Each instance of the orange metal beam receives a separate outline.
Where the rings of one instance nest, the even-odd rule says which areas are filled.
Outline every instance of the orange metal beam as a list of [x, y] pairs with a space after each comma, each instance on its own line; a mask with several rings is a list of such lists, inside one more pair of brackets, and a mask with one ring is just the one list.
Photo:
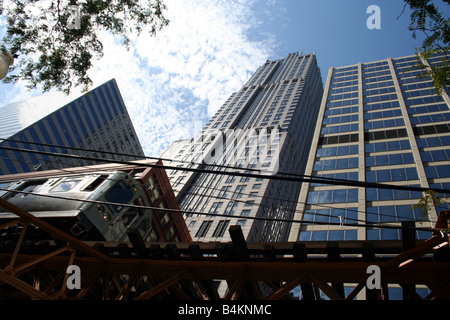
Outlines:
[[[0, 199], [0, 205], [18, 215], [21, 225], [33, 224], [60, 240], [64, 241], [67, 245], [42, 254], [24, 254], [19, 251], [26, 232], [24, 227], [13, 251], [0, 253], [0, 277], [0, 287], [4, 284], [8, 284], [32, 299], [50, 299], [59, 298], [90, 299], [96, 295], [90, 295], [91, 290], [102, 293], [102, 299], [121, 298], [150, 299], [171, 291], [185, 298], [190, 296], [189, 291], [183, 292], [181, 286], [174, 287], [179, 281], [187, 279], [196, 283], [201, 289], [203, 280], [222, 279], [235, 282], [226, 298], [243, 298], [245, 284], [260, 281], [268, 283], [284, 283], [284, 285], [274, 285], [274, 289], [268, 299], [281, 299], [286, 297], [293, 288], [303, 282], [313, 282], [317, 295], [318, 287], [332, 299], [344, 299], [327, 283], [354, 283], [359, 284], [347, 298], [353, 298], [364, 286], [368, 276], [366, 272], [369, 265], [376, 264], [381, 268], [383, 298], [388, 299], [387, 284], [398, 284], [402, 286], [410, 284], [423, 284], [432, 290], [429, 299], [447, 299], [450, 294], [450, 262], [437, 262], [423, 256], [431, 252], [435, 246], [447, 242], [447, 237], [442, 237], [440, 232], [418, 246], [392, 258], [379, 258], [373, 262], [364, 262], [358, 257], [341, 255], [339, 261], [328, 261], [325, 256], [326, 248], [320, 248], [317, 243], [309, 244], [309, 248], [316, 248], [319, 252], [323, 251], [324, 257], [309, 257], [302, 262], [296, 261], [294, 257], [277, 258], [272, 261], [265, 260], [262, 256], [252, 256], [252, 252], [263, 252], [263, 244], [247, 244], [249, 255], [245, 261], [221, 260], [218, 253], [219, 247], [209, 244], [204, 244], [206, 251], [199, 257], [189, 257], [189, 247], [185, 244], [176, 244], [185, 249], [182, 255], [172, 258], [167, 257], [155, 258], [150, 256], [141, 258], [134, 257], [122, 258], [112, 253], [101, 253], [88, 244], [64, 233], [38, 218]], [[82, 289], [78, 292], [69, 292], [65, 286], [67, 264], [75, 263], [83, 270]], [[151, 288], [139, 286], [140, 280], [144, 276], [154, 283]], [[294, 244], [273, 245], [273, 249], [294, 250]], [[352, 247], [347, 242], [346, 253], [352, 253]], [[29, 281], [28, 274], [34, 274], [34, 281]], [[131, 294], [130, 286], [135, 286], [136, 291]], [[356, 252], [360, 254], [360, 248], [356, 246]], [[209, 257], [216, 251], [217, 257]], [[71, 255], [63, 254], [71, 250]], [[203, 297], [199, 292], [197, 299]], [[128, 243], [127, 248], [132, 250]]]
[[184, 270], [180, 271], [164, 281], [160, 283], [156, 286], [145, 292], [139, 296], [134, 299], [136, 300], [145, 300], [149, 299], [155, 295], [166, 289], [182, 279], [189, 276], [188, 272], [185, 268]]
[[71, 236], [48, 223], [36, 217], [22, 209], [16, 206], [1, 198], [0, 199], [0, 206], [6, 209], [15, 214], [25, 221], [25, 223], [31, 223], [50, 234], [54, 237], [69, 243], [73, 247], [82, 251], [100, 260], [105, 261], [109, 260], [109, 258], [100, 252], [87, 245], [81, 241]]

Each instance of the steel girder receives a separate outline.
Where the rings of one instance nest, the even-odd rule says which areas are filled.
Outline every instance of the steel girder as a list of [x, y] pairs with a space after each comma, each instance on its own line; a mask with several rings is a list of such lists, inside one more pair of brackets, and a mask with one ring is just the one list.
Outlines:
[[[433, 237], [404, 252], [399, 241], [381, 242], [370, 242], [270, 243], [248, 244], [239, 237], [238, 229], [233, 228], [229, 231], [234, 242], [225, 244], [197, 243], [154, 243], [137, 252], [133, 243], [92, 243], [80, 241], [0, 198], [0, 205], [17, 215], [18, 219], [0, 225], [0, 231], [19, 225], [20, 234], [14, 240], [2, 241], [0, 245], [0, 297], [6, 299], [90, 299], [94, 300], [157, 299], [289, 299], [291, 290], [300, 285], [305, 298], [320, 299], [320, 290], [331, 299], [352, 299], [365, 287], [368, 277], [367, 268], [371, 265], [377, 265], [381, 271], [381, 288], [369, 297], [388, 299], [388, 285], [396, 284], [407, 290], [412, 298], [420, 298], [414, 291], [414, 285], [425, 285], [431, 292], [426, 299], [450, 299], [450, 263], [448, 259], [448, 237], [439, 231], [448, 218], [448, 212], [442, 212]], [[76, 264], [80, 269], [81, 288], [70, 289], [67, 282], [70, 276], [66, 268]], [[32, 228], [39, 228], [51, 237], [48, 241], [34, 242], [27, 240], [27, 232]], [[229, 290], [220, 297], [214, 284], [215, 280], [227, 280]], [[343, 284], [352, 284], [354, 290], [345, 297]]]

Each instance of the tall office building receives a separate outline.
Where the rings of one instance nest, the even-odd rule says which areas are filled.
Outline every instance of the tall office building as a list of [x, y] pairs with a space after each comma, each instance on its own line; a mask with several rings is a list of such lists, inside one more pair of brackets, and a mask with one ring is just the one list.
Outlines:
[[[241, 225], [246, 241], [283, 241], [287, 239], [290, 227], [288, 223], [259, 220], [254, 217], [287, 219], [292, 218], [301, 184], [297, 182], [270, 179], [273, 174], [283, 172], [300, 174], [304, 171], [323, 91], [323, 85], [315, 54], [300, 55], [292, 52], [286, 58], [264, 63], [238, 92], [233, 93], [206, 125], [198, 136], [192, 139], [176, 141], [161, 157], [174, 160], [163, 164], [180, 167], [175, 170], [167, 170], [182, 210], [186, 210], [185, 219], [194, 241], [230, 241], [228, 229], [231, 225]], [[219, 174], [207, 172], [189, 171], [190, 169], [219, 170], [230, 174]], [[250, 177], [256, 173], [260, 173], [267, 177]], [[235, 176], [236, 171], [250, 176]]]
[[[429, 77], [416, 77], [424, 72], [415, 68], [416, 56], [398, 58], [358, 64], [336, 68], [330, 68], [327, 79], [311, 150], [305, 174], [321, 177], [405, 186], [414, 186], [424, 188], [450, 189], [450, 100], [446, 91], [441, 98], [437, 93]], [[332, 240], [389, 240], [400, 239], [400, 229], [382, 228], [379, 224], [389, 223], [398, 227], [402, 221], [424, 221], [416, 227], [434, 227], [439, 209], [448, 209], [448, 204], [432, 209], [426, 217], [421, 217], [420, 210], [411, 208], [424, 194], [418, 191], [331, 185], [327, 184], [305, 183], [299, 197], [295, 218], [304, 222], [293, 224], [289, 241]], [[430, 233], [418, 230], [415, 238], [426, 239], [430, 237]], [[436, 55], [425, 62], [431, 65], [440, 63], [441, 57]], [[360, 224], [365, 226], [346, 226], [347, 223]]]
[[10, 174], [96, 164], [93, 160], [70, 159], [66, 157], [15, 151], [4, 148], [19, 148], [67, 154], [76, 154], [100, 159], [104, 158], [122, 160], [138, 160], [138, 157], [109, 154], [98, 152], [82, 151], [56, 147], [54, 145], [79, 148], [141, 156], [144, 154], [121, 96], [116, 81], [113, 79], [65, 105], [47, 101], [45, 96], [32, 99], [28, 101], [12, 103], [0, 109], [0, 138], [9, 140], [0, 141], [0, 174]]

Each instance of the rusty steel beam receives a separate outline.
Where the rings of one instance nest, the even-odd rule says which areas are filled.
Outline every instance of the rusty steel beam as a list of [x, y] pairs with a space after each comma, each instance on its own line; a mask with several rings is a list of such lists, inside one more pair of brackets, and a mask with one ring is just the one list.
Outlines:
[[304, 273], [295, 279], [291, 281], [286, 283], [277, 290], [276, 290], [271, 294], [267, 297], [264, 299], [269, 300], [277, 300], [285, 296], [301, 282], [306, 278], [308, 277], [308, 273]]
[[[87, 283], [92, 286], [96, 279], [100, 279], [104, 282], [108, 282], [116, 275], [126, 275], [133, 277], [145, 275], [165, 279], [169, 279], [154, 288], [141, 293], [140, 299], [152, 297], [183, 279], [187, 279], [197, 282], [207, 279], [224, 279], [236, 282], [236, 287], [230, 291], [237, 291], [235, 297], [239, 296], [239, 287], [244, 281], [262, 281], [276, 283], [284, 282], [288, 285], [284, 287], [278, 287], [271, 298], [279, 298], [284, 295], [279, 292], [288, 293], [287, 286], [291, 287], [299, 281], [311, 281], [334, 299], [342, 296], [335, 294], [334, 289], [324, 285], [329, 282], [356, 283], [365, 284], [367, 277], [366, 271], [368, 264], [361, 262], [336, 262], [332, 263], [324, 261], [297, 263], [292, 261], [278, 262], [247, 261], [241, 262], [211, 261], [198, 261], [180, 260], [176, 261], [158, 260], [124, 259], [117, 258], [107, 264], [103, 264], [99, 261], [91, 257], [76, 257], [75, 262], [86, 274], [90, 274], [92, 279]], [[390, 273], [382, 274], [383, 283], [398, 284], [425, 284], [433, 291], [437, 290], [435, 294], [437, 298], [450, 290], [445, 286], [449, 279], [450, 263], [436, 263], [432, 261], [416, 262]], [[62, 272], [67, 265], [67, 256], [51, 255], [39, 263], [40, 269], [49, 272]], [[8, 275], [0, 278], [4, 282], [13, 285], [19, 290], [35, 298], [44, 298], [36, 295], [36, 289], [26, 286], [21, 287], [16, 283], [11, 283], [13, 277], [2, 270], [2, 275]], [[17, 260], [18, 264], [28, 262], [32, 256], [18, 255]], [[193, 277], [186, 270], [192, 271], [197, 276]], [[124, 284], [119, 293], [127, 290]], [[242, 273], [242, 269], [246, 269], [245, 278]], [[103, 267], [104, 273], [97, 272]], [[130, 286], [135, 280], [127, 282]], [[82, 277], [82, 282], [88, 281]], [[98, 278], [92, 277], [93, 273]], [[126, 296], [121, 295], [122, 300]]]
[[70, 243], [71, 246], [84, 252], [98, 259], [106, 262], [109, 258], [100, 252], [85, 244], [83, 241], [79, 240], [55, 227], [41, 219], [36, 217], [35, 216], [16, 206], [1, 198], [0, 199], [0, 206], [9, 211], [15, 214], [21, 218], [25, 222], [21, 224], [26, 224], [31, 223], [34, 225], [47, 232], [54, 237], [65, 242]]
[[386, 272], [391, 272], [396, 269], [401, 267], [421, 257], [425, 254], [432, 251], [433, 248], [442, 244], [443, 243], [448, 242], [448, 238], [439, 234], [432, 237], [421, 244], [407, 251], [400, 254], [393, 258], [388, 262], [384, 266]]
[[149, 299], [155, 295], [166, 289], [170, 287], [174, 284], [182, 279], [186, 276], [188, 276], [188, 270], [184, 269], [179, 272], [169, 277], [169, 278], [147, 291], [135, 298], [135, 300], [145, 300]]
[[[153, 274], [165, 278], [186, 269], [192, 270], [199, 279], [212, 279], [221, 278], [239, 282], [243, 277], [243, 270], [245, 270], [245, 280], [250, 281], [262, 280], [275, 282], [280, 281], [291, 281], [301, 273], [307, 272], [317, 274], [331, 282], [359, 283], [367, 278], [367, 267], [371, 265], [379, 265], [382, 271], [387, 264], [383, 262], [368, 263], [351, 259], [343, 259], [339, 262], [328, 262], [321, 259], [316, 260], [312, 258], [305, 262], [299, 263], [291, 260], [267, 262], [261, 260], [243, 261], [220, 261], [216, 260], [208, 261], [182, 260], [172, 260], [120, 258], [112, 258], [105, 265], [109, 272], [113, 274], [133, 274], [137, 272], [144, 274]], [[450, 262], [437, 263], [431, 258], [413, 262], [394, 271], [382, 274], [388, 282], [393, 283], [397, 280], [404, 283], [415, 283], [438, 282], [449, 278]], [[41, 260], [39, 265], [49, 270], [59, 270], [67, 265], [68, 256], [54, 255]], [[88, 273], [98, 269], [104, 263], [94, 258], [85, 256], [77, 256], [75, 262], [83, 270]], [[18, 255], [17, 260], [18, 264], [27, 263], [32, 259], [36, 259], [36, 255]], [[0, 261], [11, 254], [0, 253]]]
[[[286, 243], [260, 244], [244, 243], [237, 232], [233, 236], [233, 242], [227, 244], [159, 243], [145, 248], [127, 243], [86, 243], [70, 236], [28, 213], [0, 200], [0, 205], [18, 215], [19, 219], [14, 221], [25, 226], [33, 224], [65, 243], [62, 247], [54, 244], [44, 252], [22, 253], [21, 249], [27, 228], [23, 228], [12, 250], [0, 252], [0, 289], [7, 284], [28, 298], [35, 299], [142, 299], [162, 298], [173, 294], [182, 299], [218, 299], [217, 295], [209, 284], [216, 279], [228, 280], [230, 289], [224, 298], [238, 299], [261, 296], [255, 285], [260, 281], [268, 284], [274, 289], [267, 299], [287, 299], [291, 290], [302, 283], [311, 283], [317, 299], [319, 299], [319, 288], [332, 299], [344, 299], [343, 293], [338, 291], [330, 284], [350, 283], [358, 285], [346, 299], [355, 297], [364, 287], [368, 276], [367, 269], [369, 265], [379, 265], [381, 272], [383, 299], [389, 299], [387, 289], [389, 284], [397, 284], [405, 288], [417, 284], [426, 285], [432, 292], [427, 299], [445, 299], [450, 297], [450, 262], [437, 262], [425, 255], [431, 253], [436, 246], [449, 241], [439, 233], [409, 250], [401, 253], [401, 242], [386, 242], [387, 248], [377, 244], [370, 245], [371, 255], [390, 253], [391, 257], [379, 257], [367, 260], [365, 254], [368, 248], [366, 242], [339, 243], [330, 247], [329, 242], [315, 243]], [[65, 283], [68, 276], [65, 270], [70, 263], [78, 265], [82, 271], [82, 288], [78, 291], [68, 290]], [[1, 227], [12, 226], [8, 222]], [[103, 252], [94, 249], [102, 247]], [[334, 248], [334, 255], [329, 252]]]
[[9, 274], [3, 270], [0, 270], [0, 280], [10, 285], [18, 290], [33, 299], [46, 300], [51, 300], [52, 298], [44, 293], [38, 290], [32, 286], [22, 281], [16, 277], [12, 275]]

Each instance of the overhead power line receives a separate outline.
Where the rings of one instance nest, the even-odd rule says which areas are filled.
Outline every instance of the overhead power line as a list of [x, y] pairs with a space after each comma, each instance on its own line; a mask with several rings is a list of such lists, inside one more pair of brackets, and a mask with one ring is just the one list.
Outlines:
[[364, 182], [340, 179], [311, 177], [300, 177], [289, 174], [284, 175], [279, 173], [273, 175], [239, 172], [214, 170], [202, 168], [194, 168], [182, 167], [182, 168], [175, 166], [143, 163], [139, 163], [132, 161], [109, 159], [101, 159], [80, 155], [68, 154], [44, 151], [10, 147], [4, 146], [0, 146], [1, 149], [19, 152], [24, 152], [77, 159], [111, 163], [117, 163], [129, 165], [139, 165], [164, 169], [180, 170], [187, 171], [211, 174], [215, 174], [239, 176], [254, 178], [270, 179], [297, 182], [304, 182], [346, 186], [370, 188], [374, 188], [400, 190], [424, 192], [431, 190], [440, 193], [450, 193], [450, 189], [416, 187], [400, 185], [396, 185]]
[[[301, 220], [283, 219], [263, 217], [234, 216], [221, 214], [199, 212], [190, 210], [192, 211], [181, 210], [182, 213], [212, 216], [227, 217], [238, 219], [254, 219], [283, 222], [294, 223], [317, 224], [326, 225], [353, 226], [362, 227], [360, 226], [378, 227], [377, 224], [372, 223], [364, 224], [359, 223], [353, 224], [339, 222], [339, 223], [319, 221]], [[88, 157], [73, 155], [67, 155], [67, 156], [79, 158], [87, 158], [90, 160], [99, 160]], [[111, 160], [107, 159], [106, 162], [120, 163], [127, 162], [125, 161]], [[351, 220], [361, 222], [368, 222], [364, 220], [344, 218], [347, 221]], [[214, 198], [232, 201], [240, 201], [235, 199], [228, 199], [221, 197], [216, 197]], [[326, 216], [330, 218], [336, 218], [335, 216], [315, 213], [317, 215], [321, 215]], [[239, 174], [232, 174], [234, 175], [249, 176], [251, 177], [253, 175]], [[206, 188], [220, 190], [216, 188], [208, 187], [201, 186], [201, 188]], [[174, 169], [185, 170], [186, 168], [175, 167]], [[169, 166], [157, 166], [160, 167], [168, 167], [167, 169], [174, 168]], [[393, 226], [387, 226], [387, 228], [400, 228]], [[129, 164], [136, 165], [136, 162], [129, 162]], [[63, 198], [69, 200], [76, 200], [81, 201], [78, 199], [73, 199]], [[421, 229], [428, 231], [432, 229], [423, 228]], [[329, 206], [322, 206], [324, 207], [333, 208], [335, 207]], [[154, 166], [147, 164], [141, 164], [147, 166]], [[213, 171], [213, 173], [220, 173], [222, 172]], [[54, 153], [47, 153], [51, 155], [54, 155]], [[152, 208], [156, 210], [161, 208]], [[114, 205], [114, 203], [110, 203], [108, 204]], [[26, 149], [26, 152], [31, 150]], [[238, 169], [244, 169], [242, 168], [235, 168]], [[260, 177], [259, 175], [254, 177]], [[394, 221], [391, 223], [395, 223]]]
[[[397, 225], [392, 225], [373, 223], [367, 224], [357, 223], [333, 222], [311, 221], [268, 217], [236, 216], [213, 213], [200, 212], [158, 207], [119, 203], [96, 200], [83, 199], [45, 194], [41, 194], [32, 192], [6, 189], [0, 187], [0, 191], [5, 191], [25, 194], [71, 201], [85, 202], [90, 203], [133, 208], [140, 209], [146, 209], [164, 211], [169, 213], [194, 214], [207, 216], [222, 217], [232, 219], [241, 219], [258, 220], [276, 222], [299, 223], [323, 225], [329, 225], [357, 227], [386, 229], [401, 229], [405, 227]], [[433, 228], [415, 227], [412, 229], [431, 232], [436, 230]]]
[[[366, 215], [374, 215], [378, 216], [383, 217], [393, 218], [394, 220], [389, 222], [396, 222], [398, 216], [381, 213], [374, 213], [362, 211], [355, 208], [346, 208], [346, 210], [357, 213], [363, 213]], [[299, 211], [301, 210], [292, 210], [288, 209], [293, 213], [310, 213], [316, 216], [320, 216], [327, 217], [331, 219], [338, 219], [338, 217], [331, 214], [324, 214], [309, 210]], [[215, 195], [209, 195], [207, 196], [213, 198], [219, 201], [232, 201], [237, 203], [241, 203], [248, 204], [248, 200], [242, 200], [235, 198], [227, 198], [223, 196]], [[267, 196], [268, 195], [256, 195], [255, 197], [277, 201], [280, 200], [289, 203], [299, 203], [306, 204], [306, 203], [293, 200], [290, 200]], [[331, 205], [323, 204], [315, 204], [315, 206], [331, 210], [336, 209], [343, 209], [339, 207], [335, 207]], [[216, 191], [221, 191], [223, 190], [216, 187], [197, 185], [196, 187], [199, 189], [204, 189]], [[184, 194], [196, 196], [202, 196], [205, 195], [198, 192], [187, 190], [182, 190]], [[255, 203], [251, 205], [256, 205], [270, 210], [276, 208], [276, 207], [268, 205], [263, 205], [259, 203]], [[358, 219], [346, 217], [345, 220], [348, 221], [367, 222], [367, 220]], [[424, 220], [409, 219], [406, 221], [420, 222], [424, 222]], [[162, 190], [173, 191], [173, 188], [164, 188], [160, 187]], [[11, 159], [11, 161], [20, 162], [24, 162], [17, 159]], [[251, 194], [242, 192], [240, 194], [248, 196]], [[178, 184], [186, 185], [188, 182], [181, 182]], [[165, 182], [171, 182], [166, 179]], [[31, 164], [33, 163], [26, 162], [25, 163]], [[142, 186], [144, 184], [138, 183]], [[229, 192], [233, 191], [226, 191]], [[287, 208], [284, 209], [288, 210]]]
[[[33, 142], [18, 140], [14, 139], [0, 138], [0, 140], [11, 142], [36, 145], [57, 148], [73, 150], [96, 153], [100, 153], [118, 156], [132, 157], [152, 160], [159, 161], [157, 160], [172, 162], [177, 162], [185, 164], [191, 164], [202, 165], [202, 163], [198, 163], [191, 161], [180, 160], [176, 159], [172, 159], [159, 157], [155, 157], [140, 155], [131, 154], [125, 153], [102, 150], [98, 150], [86, 148], [76, 147], [69, 147], [55, 144], [51, 144], [39, 142]], [[210, 166], [221, 168], [234, 169], [242, 169], [242, 168], [231, 166], [215, 164], [210, 164]], [[250, 168], [246, 169], [247, 170], [259, 172], [261, 170]]]

